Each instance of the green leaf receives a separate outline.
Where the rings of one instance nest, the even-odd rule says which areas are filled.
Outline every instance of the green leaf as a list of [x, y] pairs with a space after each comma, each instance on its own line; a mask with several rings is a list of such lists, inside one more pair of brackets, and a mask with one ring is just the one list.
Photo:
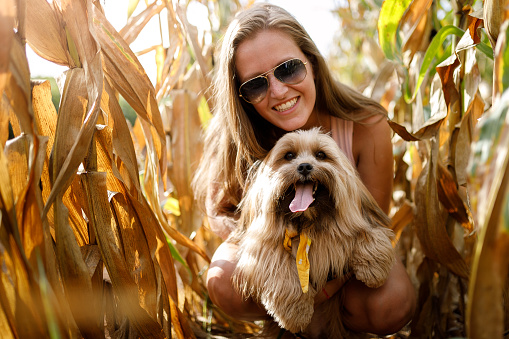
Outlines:
[[171, 213], [176, 216], [180, 216], [181, 214], [178, 199], [172, 198], [174, 197], [169, 197], [166, 201], [163, 206], [163, 209], [170, 211], [170, 213]]
[[73, 39], [69, 32], [68, 28], [65, 28], [65, 30], [67, 41], [69, 52], [77, 68], [82, 67], [81, 64], [81, 63], [77, 50], [76, 46]]
[[171, 240], [167, 237], [166, 236], [167, 243], [169, 247], [172, 257], [184, 266], [189, 275], [189, 278], [192, 279], [192, 273], [187, 263], [181, 255], [177, 248], [174, 245]]
[[212, 117], [209, 106], [205, 97], [203, 96], [202, 96], [199, 103], [198, 109], [198, 113], [200, 117], [201, 124], [206, 128], [208, 126], [209, 122]]
[[129, 0], [128, 9], [127, 18], [129, 19], [137, 7], [139, 3], [139, 0]]
[[481, 42], [476, 46], [476, 48], [492, 60], [494, 59], [493, 54], [494, 53], [492, 48], [488, 45], [485, 43]]
[[415, 89], [413, 94], [411, 100], [415, 99], [417, 93], [432, 62], [435, 57], [440, 49], [443, 43], [448, 36], [453, 34], [459, 37], [463, 36], [464, 31], [457, 27], [452, 25], [448, 25], [441, 28], [439, 32], [435, 36], [429, 46], [425, 54], [421, 67]]
[[411, 2], [411, 0], [385, 0], [382, 5], [378, 21], [379, 43], [386, 57], [391, 60], [396, 60], [395, 50], [399, 52], [399, 48], [396, 44], [396, 39], [399, 23], [404, 13]]
[[509, 36], [509, 29], [505, 29], [505, 40], [503, 46], [503, 51], [501, 51], [502, 58], [498, 58], [499, 64], [499, 72], [501, 72], [499, 79], [500, 79], [501, 83], [496, 85], [498, 85], [499, 89], [501, 85], [500, 93], [506, 92], [504, 91], [509, 88], [509, 50], [508, 46]]

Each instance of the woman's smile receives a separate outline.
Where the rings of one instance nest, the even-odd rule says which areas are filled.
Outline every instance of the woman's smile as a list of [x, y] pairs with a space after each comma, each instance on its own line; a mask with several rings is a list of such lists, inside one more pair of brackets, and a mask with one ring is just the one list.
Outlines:
[[281, 104], [274, 106], [274, 109], [279, 112], [282, 113], [287, 111], [294, 107], [297, 103], [298, 99], [298, 97], [293, 98]]

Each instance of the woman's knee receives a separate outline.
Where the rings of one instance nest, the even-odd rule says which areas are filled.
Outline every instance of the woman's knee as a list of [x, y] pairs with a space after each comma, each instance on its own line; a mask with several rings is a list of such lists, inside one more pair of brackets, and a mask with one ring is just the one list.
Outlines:
[[208, 271], [207, 278], [207, 288], [211, 301], [225, 311], [226, 311], [231, 302], [231, 296], [233, 292], [233, 288], [230, 279], [232, 275], [225, 271], [225, 269], [216, 263], [212, 262], [210, 267]]
[[235, 255], [232, 255], [237, 248], [230, 245], [221, 245], [213, 256], [207, 275], [207, 288], [211, 301], [223, 311], [227, 314], [237, 319], [250, 321], [264, 319], [267, 317], [265, 310], [251, 299], [245, 299], [241, 294], [237, 292], [233, 286], [231, 278], [235, 269], [236, 265]]

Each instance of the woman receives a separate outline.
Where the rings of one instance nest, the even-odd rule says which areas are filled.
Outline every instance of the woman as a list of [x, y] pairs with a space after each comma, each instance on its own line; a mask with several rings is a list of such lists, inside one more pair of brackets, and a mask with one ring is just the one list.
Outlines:
[[[392, 193], [393, 165], [391, 131], [386, 121], [386, 111], [374, 101], [335, 81], [318, 49], [304, 29], [288, 12], [274, 5], [264, 3], [254, 5], [236, 16], [223, 38], [214, 86], [216, 105], [213, 118], [207, 130], [204, 155], [193, 184], [196, 196], [205, 206], [212, 230], [225, 240], [236, 225], [238, 214], [236, 207], [241, 199], [247, 170], [253, 162], [264, 157], [278, 139], [286, 132], [319, 126], [325, 131], [330, 132], [342, 150], [356, 166], [362, 180], [382, 209], [388, 213]], [[346, 289], [343, 322], [350, 330], [380, 334], [397, 333], [411, 318], [415, 305], [415, 292], [402, 264], [398, 259], [384, 286], [374, 290], [353, 278], [346, 282], [337, 279], [328, 282], [323, 293], [316, 296], [315, 304], [321, 303], [342, 288]], [[233, 289], [230, 279], [236, 264], [236, 246], [227, 242], [221, 244], [214, 255], [207, 275], [207, 285], [211, 300], [226, 312], [237, 319], [250, 320], [264, 319], [268, 316], [263, 308], [252, 300], [245, 300]]]

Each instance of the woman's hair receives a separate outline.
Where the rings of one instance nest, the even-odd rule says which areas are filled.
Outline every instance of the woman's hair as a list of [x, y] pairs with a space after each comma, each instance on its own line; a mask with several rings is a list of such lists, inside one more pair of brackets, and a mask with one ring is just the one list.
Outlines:
[[193, 182], [195, 196], [200, 202], [204, 200], [210, 185], [214, 185], [218, 193], [214, 199], [218, 202], [226, 198], [232, 205], [237, 205], [240, 200], [245, 181], [247, 170], [252, 163], [264, 157], [281, 134], [281, 130], [269, 123], [258, 114], [252, 105], [241, 99], [238, 91], [240, 84], [236, 74], [235, 57], [238, 46], [245, 40], [252, 39], [260, 32], [266, 30], [276, 30], [285, 34], [296, 43], [311, 64], [315, 78], [316, 96], [315, 108], [319, 111], [327, 112], [332, 115], [346, 120], [359, 120], [377, 114], [386, 114], [385, 109], [377, 103], [345, 85], [334, 80], [324, 59], [315, 44], [301, 24], [289, 13], [280, 7], [266, 3], [258, 3], [238, 13], [229, 26], [222, 40], [216, 74], [212, 90], [215, 103], [213, 110], [214, 115], [205, 135], [205, 148], [203, 157]]

